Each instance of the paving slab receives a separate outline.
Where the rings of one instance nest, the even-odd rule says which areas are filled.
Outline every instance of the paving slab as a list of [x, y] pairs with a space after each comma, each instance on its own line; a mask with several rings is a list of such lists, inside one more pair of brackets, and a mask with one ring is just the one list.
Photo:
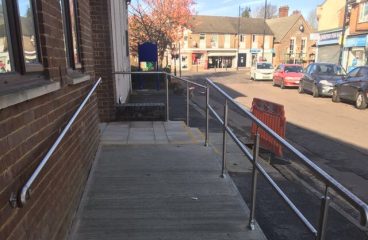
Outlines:
[[257, 224], [256, 229], [252, 231], [247, 228], [249, 211], [232, 180], [229, 176], [221, 179], [220, 174], [221, 165], [219, 156], [210, 148], [199, 145], [183, 145], [164, 144], [160, 145], [140, 145], [102, 146], [100, 154], [93, 167], [82, 201], [70, 239], [74, 240], [95, 239], [175, 239], [190, 240], [223, 239], [262, 240], [266, 239]]

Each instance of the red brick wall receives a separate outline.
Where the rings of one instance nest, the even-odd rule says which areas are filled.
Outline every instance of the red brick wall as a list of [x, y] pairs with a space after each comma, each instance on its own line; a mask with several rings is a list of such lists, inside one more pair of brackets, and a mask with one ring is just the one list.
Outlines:
[[[39, 0], [37, 4], [42, 52], [46, 78], [63, 82], [62, 88], [55, 92], [24, 102], [0, 110], [0, 239], [35, 239], [39, 240], [60, 239], [65, 239], [77, 207], [92, 163], [98, 147], [99, 141], [97, 97], [95, 93], [69, 131], [34, 184], [32, 190], [31, 198], [23, 208], [12, 209], [8, 201], [12, 192], [18, 192], [57, 137], [60, 132], [91, 88], [93, 81], [89, 81], [75, 85], [67, 85], [66, 65], [60, 8], [59, 1]], [[82, 35], [82, 61], [85, 72], [91, 75], [93, 79], [94, 73], [93, 49], [91, 35], [91, 23], [88, 0], [78, 0]]]
[[[303, 66], [308, 66], [309, 56], [310, 54], [314, 53], [314, 50], [312, 46], [316, 43], [314, 42], [316, 41], [310, 40], [310, 35], [313, 31], [309, 25], [302, 16], [301, 16], [294, 26], [293, 26], [287, 34], [282, 40], [280, 43], [275, 43], [274, 46], [275, 52], [275, 56], [273, 59], [273, 65], [277, 65], [276, 66], [280, 64], [285, 63], [286, 59], [285, 58], [285, 53], [288, 53], [287, 49], [288, 50], [290, 46], [290, 40], [291, 38], [295, 38], [295, 52], [299, 53], [300, 52], [301, 42], [303, 38], [306, 38], [307, 40], [306, 52], [307, 56], [306, 62]], [[300, 24], [304, 26], [304, 33], [299, 30]]]
[[354, 5], [351, 11], [350, 20], [350, 33], [353, 34], [358, 34], [361, 32], [366, 32], [368, 29], [368, 22], [363, 22], [359, 23], [360, 5], [364, 3], [359, 3], [361, 4]]
[[103, 81], [100, 88], [98, 90], [98, 103], [101, 122], [107, 122], [115, 120], [116, 116], [114, 89], [114, 83], [112, 73], [113, 70], [112, 65], [111, 43], [110, 32], [110, 20], [108, 16], [109, 8], [109, 1], [105, 0], [90, 0], [91, 7], [92, 27], [92, 35], [94, 51], [94, 55], [95, 73], [97, 77], [102, 77]]

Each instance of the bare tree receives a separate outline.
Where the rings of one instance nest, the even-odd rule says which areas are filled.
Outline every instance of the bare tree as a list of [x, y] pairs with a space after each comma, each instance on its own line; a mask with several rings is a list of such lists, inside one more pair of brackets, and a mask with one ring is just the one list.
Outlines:
[[310, 11], [307, 18], [307, 21], [311, 27], [315, 30], [317, 30], [318, 26], [317, 16], [316, 13], [316, 9], [314, 9]]
[[[276, 5], [268, 4], [266, 10], [266, 18], [268, 19], [272, 18], [277, 17], [278, 9]], [[265, 6], [263, 5], [257, 8], [256, 9], [253, 14], [253, 17], [258, 18], [264, 18], [265, 14]]]

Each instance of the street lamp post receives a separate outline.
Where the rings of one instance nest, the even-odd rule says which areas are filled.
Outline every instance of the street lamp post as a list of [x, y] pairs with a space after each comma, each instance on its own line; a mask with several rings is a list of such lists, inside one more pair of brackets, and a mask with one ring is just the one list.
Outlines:
[[264, 61], [265, 49], [265, 42], [266, 26], [267, 10], [267, 0], [265, 0], [265, 4], [264, 19], [263, 34], [263, 42], [262, 61]]
[[341, 42], [339, 56], [339, 62], [338, 62], [341, 67], [342, 64], [342, 60], [344, 47], [344, 43], [346, 28], [346, 21], [348, 16], [349, 0], [346, 0], [344, 14], [343, 24], [342, 29], [341, 38]]
[[175, 45], [172, 49], [171, 53], [172, 57], [174, 60], [174, 76], [178, 75], [177, 74], [176, 71], [177, 73], [176, 68], [176, 60], [178, 56], [178, 55]]

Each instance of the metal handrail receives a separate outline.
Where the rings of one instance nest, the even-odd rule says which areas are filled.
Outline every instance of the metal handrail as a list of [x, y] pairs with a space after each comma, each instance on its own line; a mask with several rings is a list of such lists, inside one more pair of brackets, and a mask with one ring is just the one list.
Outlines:
[[99, 78], [87, 95], [83, 101], [73, 115], [54, 143], [40, 163], [22, 188], [19, 195], [12, 194], [11, 199], [10, 197], [10, 202], [13, 207], [17, 207], [19, 202], [21, 206], [25, 205], [27, 201], [30, 197], [30, 193], [31, 187], [33, 183], [37, 178], [50, 158], [57, 148], [64, 137], [71, 127], [77, 117], [90, 98], [101, 81], [101, 78]]
[[316, 175], [325, 183], [328, 188], [332, 188], [334, 190], [360, 212], [360, 223], [362, 226], [366, 226], [368, 222], [368, 206], [360, 199], [343, 186], [332, 177], [324, 171], [293, 146], [281, 137], [275, 132], [265, 124], [257, 118], [248, 110], [237, 102], [211, 80], [207, 78], [206, 80], [209, 84], [226, 98], [230, 102], [235, 106], [243, 113], [247, 115], [250, 119], [282, 145], [287, 149], [295, 154], [310, 171]]

